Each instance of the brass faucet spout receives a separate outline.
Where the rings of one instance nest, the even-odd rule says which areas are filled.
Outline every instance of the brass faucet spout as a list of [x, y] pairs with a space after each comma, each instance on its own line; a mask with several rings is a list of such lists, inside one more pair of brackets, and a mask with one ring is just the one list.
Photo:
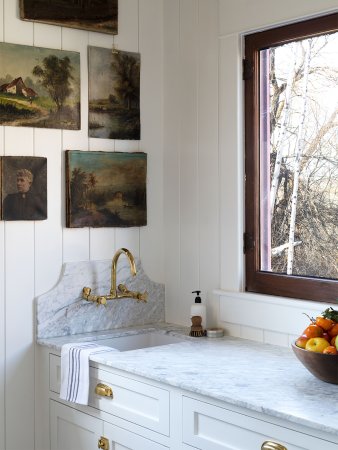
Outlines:
[[117, 262], [121, 254], [125, 254], [129, 260], [131, 273], [134, 277], [136, 274], [136, 268], [135, 261], [133, 256], [129, 250], [125, 248], [120, 248], [115, 254], [112, 261], [111, 278], [111, 287], [110, 294], [111, 294], [113, 298], [117, 298], [116, 278], [117, 270]]
[[98, 305], [106, 305], [107, 300], [114, 300], [124, 298], [130, 298], [134, 299], [138, 302], [147, 302], [148, 293], [146, 292], [143, 293], [130, 291], [125, 285], [121, 284], [116, 288], [117, 268], [117, 263], [121, 254], [125, 254], [129, 261], [131, 274], [134, 276], [136, 275], [136, 267], [134, 258], [130, 251], [125, 248], [120, 248], [115, 254], [112, 261], [111, 276], [111, 286], [110, 293], [106, 295], [102, 296], [94, 295], [91, 294], [91, 288], [87, 287], [83, 287], [82, 298], [86, 300], [94, 302]]

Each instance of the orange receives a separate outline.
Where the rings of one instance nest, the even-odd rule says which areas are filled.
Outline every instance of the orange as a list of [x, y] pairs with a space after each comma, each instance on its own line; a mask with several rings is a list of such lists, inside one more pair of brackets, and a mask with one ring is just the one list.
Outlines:
[[322, 353], [327, 354], [337, 355], [338, 353], [338, 352], [335, 346], [329, 345], [331, 346], [326, 347], [323, 351]]
[[337, 336], [338, 334], [338, 323], [335, 323], [328, 331], [329, 335], [332, 337]]
[[315, 324], [319, 326], [326, 331], [328, 331], [336, 322], [333, 321], [333, 320], [326, 318], [322, 316], [318, 316], [317, 318], [316, 316]]
[[317, 325], [315, 324], [311, 324], [303, 331], [303, 335], [304, 335], [309, 338], [319, 337], [323, 336], [323, 329]]

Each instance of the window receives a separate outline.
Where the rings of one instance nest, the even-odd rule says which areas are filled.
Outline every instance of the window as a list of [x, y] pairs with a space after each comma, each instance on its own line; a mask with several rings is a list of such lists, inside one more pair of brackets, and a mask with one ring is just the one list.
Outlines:
[[246, 217], [245, 221], [246, 285], [247, 291], [304, 299], [331, 302], [338, 301], [338, 13], [260, 32], [246, 36], [244, 69], [245, 89], [245, 125]]

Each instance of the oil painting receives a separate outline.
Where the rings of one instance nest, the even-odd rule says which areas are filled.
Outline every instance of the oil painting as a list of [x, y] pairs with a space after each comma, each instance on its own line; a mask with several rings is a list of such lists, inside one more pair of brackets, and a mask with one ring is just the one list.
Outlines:
[[136, 53], [121, 51], [115, 51], [113, 52], [109, 49], [89, 46], [88, 51], [89, 79], [89, 136], [99, 138], [136, 140], [140, 139], [140, 54]]
[[110, 34], [114, 35], [118, 33], [118, 0], [20, 0], [20, 18], [23, 20], [35, 21], [50, 24]]
[[4, 156], [0, 158], [1, 206], [1, 219], [6, 221], [39, 220], [43, 220], [47, 218], [47, 159], [43, 157], [17, 156]]
[[53, 128], [76, 130], [80, 128], [80, 53], [74, 52], [12, 44], [0, 43], [0, 125], [4, 125], [28, 127]]
[[71, 228], [88, 227], [130, 227], [143, 226], [147, 224], [146, 186], [147, 164], [147, 155], [142, 152], [113, 152], [68, 150], [65, 155], [66, 167], [66, 226]]

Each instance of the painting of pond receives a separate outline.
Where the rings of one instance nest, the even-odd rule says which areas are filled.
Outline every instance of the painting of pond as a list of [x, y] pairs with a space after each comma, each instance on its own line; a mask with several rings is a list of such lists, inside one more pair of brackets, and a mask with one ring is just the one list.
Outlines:
[[136, 53], [120, 51], [112, 53], [111, 49], [89, 46], [88, 51], [89, 79], [89, 136], [99, 138], [136, 140], [140, 139], [140, 54]]
[[147, 224], [146, 185], [147, 165], [147, 155], [142, 152], [112, 152], [90, 151], [76, 151], [66, 151], [66, 226], [71, 228], [88, 227], [124, 227], [143, 226]]

